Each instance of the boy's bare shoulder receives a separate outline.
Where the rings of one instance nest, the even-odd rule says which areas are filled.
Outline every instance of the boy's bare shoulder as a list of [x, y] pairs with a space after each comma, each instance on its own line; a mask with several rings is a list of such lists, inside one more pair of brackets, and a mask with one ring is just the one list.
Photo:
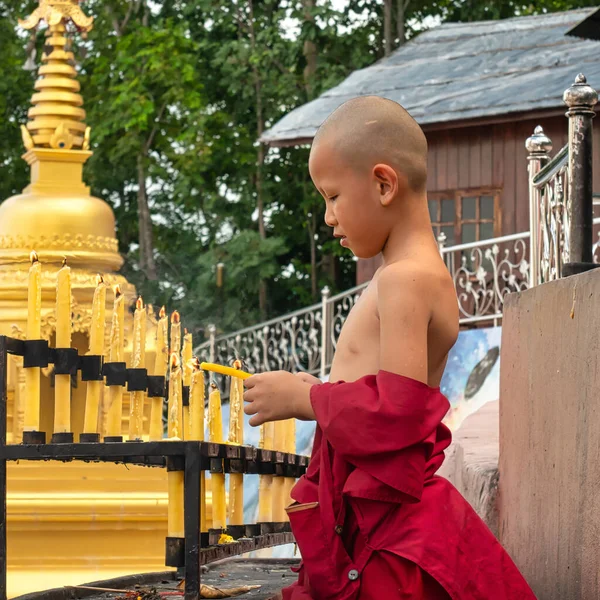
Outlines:
[[419, 295], [423, 301], [427, 298], [421, 294], [438, 293], [449, 286], [453, 287], [450, 275], [443, 263], [433, 265], [412, 259], [398, 261], [384, 267], [379, 272], [377, 282], [378, 295], [381, 297], [401, 295], [405, 296]]

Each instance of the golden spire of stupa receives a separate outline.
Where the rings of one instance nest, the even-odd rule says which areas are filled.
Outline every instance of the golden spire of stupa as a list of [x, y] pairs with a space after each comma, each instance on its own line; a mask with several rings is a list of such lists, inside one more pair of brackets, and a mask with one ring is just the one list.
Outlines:
[[30, 252], [35, 249], [45, 267], [43, 274], [42, 309], [43, 330], [51, 333], [53, 326], [51, 305], [55, 296], [56, 277], [65, 256], [72, 268], [73, 318], [81, 333], [87, 333], [97, 272], [110, 285], [119, 284], [128, 298], [135, 298], [135, 289], [117, 271], [124, 262], [118, 250], [113, 211], [106, 202], [93, 196], [83, 179], [83, 166], [92, 154], [89, 148], [89, 128], [86, 124], [82, 98], [69, 37], [74, 33], [85, 33], [92, 28], [92, 18], [85, 16], [76, 0], [40, 0], [37, 9], [19, 24], [26, 29], [35, 29], [42, 19], [47, 26], [44, 50], [27, 123], [20, 127], [26, 150], [23, 158], [30, 165], [31, 181], [23, 192], [0, 203], [0, 333], [11, 333], [13, 324], [21, 329], [26, 317], [27, 272]]
[[42, 58], [43, 65], [39, 69], [39, 77], [34, 86], [37, 92], [33, 94], [31, 101], [33, 105], [28, 114], [31, 120], [21, 128], [24, 143], [27, 150], [34, 148], [75, 149], [89, 150], [89, 130], [84, 123], [85, 115], [82, 96], [78, 93], [80, 89], [74, 64], [74, 55], [70, 50], [66, 32], [66, 24], [72, 22], [80, 31], [87, 32], [92, 28], [93, 18], [84, 16], [77, 0], [40, 0], [40, 4], [31, 15], [18, 23], [25, 29], [34, 29], [43, 18], [48, 24], [47, 37]]

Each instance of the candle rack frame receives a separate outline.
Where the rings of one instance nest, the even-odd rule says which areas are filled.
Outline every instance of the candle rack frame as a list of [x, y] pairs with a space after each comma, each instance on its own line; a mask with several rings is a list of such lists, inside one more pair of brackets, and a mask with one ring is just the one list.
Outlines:
[[[232, 526], [224, 531], [210, 529], [208, 534], [200, 532], [200, 471], [254, 474], [266, 474], [288, 477], [298, 477], [305, 473], [309, 457], [252, 447], [196, 441], [157, 441], [6, 444], [8, 355], [26, 356], [25, 341], [0, 335], [0, 600], [7, 600], [7, 477], [6, 464], [12, 460], [53, 460], [67, 462], [78, 460], [88, 462], [110, 462], [120, 464], [130, 464], [184, 471], [184, 538], [166, 538], [166, 561], [180, 568], [185, 580], [184, 600], [199, 600], [201, 565], [263, 548], [295, 542], [288, 523], [256, 523]], [[226, 533], [234, 537], [234, 543], [216, 544], [221, 533]], [[49, 348], [48, 362], [52, 364], [53, 354]]]

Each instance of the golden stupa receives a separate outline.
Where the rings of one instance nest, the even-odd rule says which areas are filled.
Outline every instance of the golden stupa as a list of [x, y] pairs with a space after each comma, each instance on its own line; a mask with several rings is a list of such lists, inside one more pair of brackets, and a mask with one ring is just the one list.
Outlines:
[[[20, 25], [29, 30], [43, 21], [47, 24], [45, 47], [26, 124], [21, 129], [26, 152], [23, 157], [31, 167], [31, 183], [21, 193], [0, 204], [0, 333], [24, 338], [27, 315], [27, 284], [30, 252], [35, 249], [43, 266], [42, 295], [42, 335], [53, 343], [56, 275], [65, 256], [72, 270], [73, 316], [73, 344], [81, 352], [87, 352], [93, 293], [98, 272], [109, 285], [119, 284], [129, 303], [135, 299], [135, 288], [117, 273], [124, 260], [119, 256], [113, 211], [103, 200], [93, 197], [82, 179], [83, 165], [90, 156], [90, 129], [85, 123], [85, 112], [70, 44], [70, 30], [90, 31], [93, 20], [84, 15], [77, 0], [40, 0], [38, 8]], [[8, 581], [10, 597], [31, 591], [92, 581], [130, 573], [164, 570], [164, 538], [166, 534], [167, 475], [161, 469], [80, 463], [26, 462], [8, 466]], [[8, 441], [16, 444], [22, 440], [24, 371], [13, 356], [9, 371]], [[51, 433], [53, 418], [53, 392], [48, 372], [42, 377], [41, 430]], [[73, 388], [72, 429], [77, 436], [83, 427], [84, 385]], [[153, 355], [155, 327], [148, 327], [148, 355]], [[123, 427], [126, 432], [129, 395], [124, 394]], [[148, 325], [157, 323], [151, 313]]]

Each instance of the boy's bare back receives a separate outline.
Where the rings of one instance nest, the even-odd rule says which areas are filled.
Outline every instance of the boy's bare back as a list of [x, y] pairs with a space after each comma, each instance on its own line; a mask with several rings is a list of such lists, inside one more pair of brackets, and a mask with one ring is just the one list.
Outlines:
[[[379, 269], [351, 311], [342, 328], [331, 368], [330, 381], [354, 381], [368, 374], [375, 374], [381, 369], [381, 344], [379, 306], [387, 301], [393, 303], [394, 299], [384, 298], [385, 289], [379, 289], [378, 282], [382, 276], [390, 279], [392, 284], [396, 279], [400, 293], [411, 293], [401, 286], [411, 285], [411, 279], [418, 275], [428, 293], [421, 298], [432, 315], [427, 330], [427, 384], [432, 387], [439, 386], [446, 363], [448, 353], [454, 344], [458, 334], [458, 309], [456, 293], [451, 276], [438, 253], [429, 253], [416, 263], [414, 259], [407, 259], [407, 265], [400, 262]], [[398, 322], [410, 319], [411, 315], [398, 313]]]

